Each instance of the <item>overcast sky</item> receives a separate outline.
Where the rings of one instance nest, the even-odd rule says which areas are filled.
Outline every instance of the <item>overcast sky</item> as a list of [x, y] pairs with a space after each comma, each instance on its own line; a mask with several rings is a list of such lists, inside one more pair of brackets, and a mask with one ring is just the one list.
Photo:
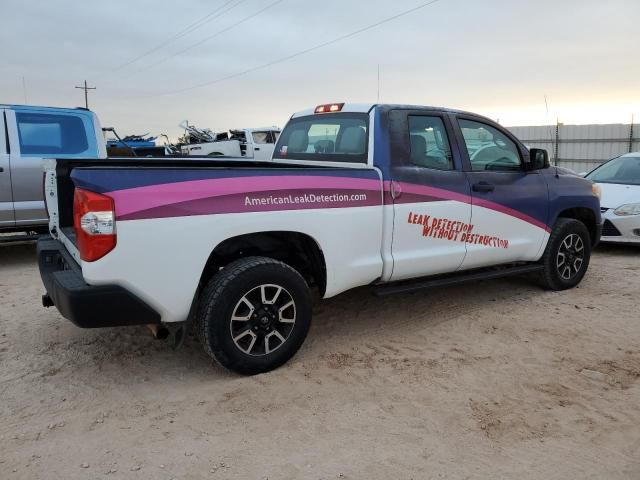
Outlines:
[[[99, 115], [104, 126], [115, 126], [120, 133], [181, 133], [177, 126], [183, 119], [214, 130], [284, 124], [292, 112], [330, 101], [376, 102], [378, 94], [377, 69], [381, 70], [380, 101], [454, 107], [482, 113], [508, 126], [553, 123], [557, 116], [563, 123], [628, 123], [633, 112], [640, 122], [640, 0], [443, 0], [375, 28], [295, 58], [227, 80], [212, 82], [278, 60], [360, 29], [417, 6], [426, 0], [160, 0], [110, 1], [32, 0], [0, 0], [0, 72], [0, 103], [24, 103], [63, 106], [83, 106], [83, 92], [73, 88], [85, 79], [98, 89], [89, 93], [90, 106]], [[200, 27], [170, 41], [193, 23]], [[261, 10], [254, 18], [238, 23]], [[210, 84], [180, 92], [200, 84]]]

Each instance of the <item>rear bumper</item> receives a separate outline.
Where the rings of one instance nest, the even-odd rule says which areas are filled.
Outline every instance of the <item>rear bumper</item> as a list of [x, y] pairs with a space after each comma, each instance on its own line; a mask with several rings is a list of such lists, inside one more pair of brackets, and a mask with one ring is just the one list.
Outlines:
[[93, 328], [150, 324], [160, 324], [160, 316], [157, 312], [128, 290], [118, 285], [103, 285], [95, 286], [86, 284], [83, 278], [79, 267], [59, 242], [47, 236], [38, 240], [37, 251], [40, 274], [47, 293], [43, 298], [43, 306], [55, 305], [62, 315], [76, 325], [83, 328]]

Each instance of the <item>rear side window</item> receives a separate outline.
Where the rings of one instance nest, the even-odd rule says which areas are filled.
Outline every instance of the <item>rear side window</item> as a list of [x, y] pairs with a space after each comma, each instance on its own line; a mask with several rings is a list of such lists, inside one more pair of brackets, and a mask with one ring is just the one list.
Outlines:
[[345, 162], [366, 163], [368, 146], [368, 114], [361, 114], [338, 113], [340, 114], [321, 114], [291, 119], [280, 136], [274, 154], [274, 158], [337, 162]]
[[411, 162], [418, 166], [434, 169], [443, 170], [454, 170], [451, 151], [445, 128], [442, 119], [438, 117], [428, 116], [416, 116], [410, 115], [408, 118], [410, 138], [410, 144]]
[[87, 136], [83, 120], [76, 116], [68, 115], [34, 113], [16, 112], [21, 155], [54, 155], [79, 154], [85, 152], [88, 148]]

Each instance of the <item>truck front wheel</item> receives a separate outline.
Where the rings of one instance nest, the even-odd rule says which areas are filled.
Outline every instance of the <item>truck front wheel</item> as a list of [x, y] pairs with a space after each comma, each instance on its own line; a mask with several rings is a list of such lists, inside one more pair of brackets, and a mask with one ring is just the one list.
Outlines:
[[542, 281], [545, 287], [554, 290], [562, 290], [574, 287], [580, 283], [586, 272], [589, 264], [591, 251], [591, 241], [589, 233], [585, 225], [578, 220], [567, 218], [559, 218], [554, 226], [542, 259], [544, 269], [542, 273]]
[[311, 323], [312, 309], [311, 294], [305, 281], [299, 273], [285, 263], [266, 257], [246, 257], [230, 263], [217, 273], [209, 282], [200, 296], [197, 318], [200, 337], [206, 352], [225, 368], [243, 374], [255, 374], [270, 371], [282, 365], [294, 355], [303, 343]]

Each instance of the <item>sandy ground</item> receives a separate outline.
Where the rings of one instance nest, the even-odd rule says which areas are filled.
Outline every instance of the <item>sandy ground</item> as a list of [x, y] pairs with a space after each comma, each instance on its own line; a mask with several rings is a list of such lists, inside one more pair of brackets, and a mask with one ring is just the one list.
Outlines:
[[77, 329], [54, 310], [39, 305], [41, 292], [33, 245], [0, 246], [0, 479], [265, 479], [439, 479], [477, 478], [560, 479], [639, 479], [640, 475], [640, 251], [628, 248], [600, 248], [580, 289], [558, 293], [543, 291], [529, 279], [511, 279], [378, 299], [362, 289], [317, 305], [309, 340], [291, 363], [274, 372], [249, 378], [229, 374], [210, 362], [194, 339], [175, 352], [168, 343], [152, 339], [145, 327], [94, 331]]

